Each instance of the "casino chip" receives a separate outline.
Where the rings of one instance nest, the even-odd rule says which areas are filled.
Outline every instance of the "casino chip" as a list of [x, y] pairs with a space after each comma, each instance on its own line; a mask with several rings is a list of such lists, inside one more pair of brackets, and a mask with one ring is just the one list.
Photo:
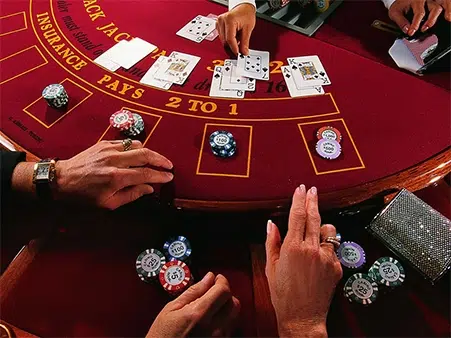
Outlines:
[[344, 288], [344, 293], [347, 299], [351, 302], [356, 302], [361, 304], [368, 305], [372, 303], [377, 299], [378, 293], [378, 287], [377, 283], [372, 280], [367, 274], [358, 273], [351, 276], [346, 282]]
[[184, 262], [176, 260], [165, 263], [160, 271], [159, 276], [160, 283], [164, 289], [164, 290], [173, 295], [179, 294], [186, 290], [190, 286], [192, 282], [192, 278], [190, 270], [188, 266]]
[[365, 258], [365, 253], [362, 247], [356, 243], [347, 241], [341, 244], [337, 250], [337, 254], [338, 258], [342, 265], [348, 268], [359, 268], [366, 262]]
[[134, 122], [132, 126], [128, 129], [124, 129], [124, 134], [131, 137], [135, 137], [142, 133], [144, 130], [144, 121], [142, 117], [139, 114], [133, 113], [133, 118]]
[[49, 106], [56, 109], [60, 109], [66, 107], [69, 101], [69, 98], [67, 93], [64, 88], [61, 84], [51, 84], [44, 89], [42, 93], [42, 96], [46, 101]]
[[134, 124], [134, 117], [133, 115], [130, 111], [123, 109], [119, 111], [112, 114], [110, 118], [110, 126], [111, 126], [122, 131], [130, 129]]
[[177, 238], [168, 240], [164, 244], [163, 248], [168, 259], [171, 260], [178, 260], [186, 262], [190, 257], [192, 252], [191, 245], [187, 238], [183, 236], [178, 236]]
[[340, 156], [341, 152], [341, 148], [340, 143], [335, 140], [333, 140], [325, 139], [324, 138], [317, 141], [316, 146], [316, 151], [322, 158], [333, 160], [331, 159], [336, 159]]
[[326, 127], [321, 127], [317, 132], [317, 136], [318, 140], [325, 139], [330, 140], [334, 140], [338, 142], [341, 142], [342, 138], [342, 136], [339, 130], [333, 127], [329, 126], [324, 126]]
[[157, 278], [162, 267], [166, 263], [166, 259], [164, 255], [158, 250], [154, 249], [148, 249], [139, 254], [136, 260], [136, 270], [139, 276], [143, 281], [148, 282]]
[[231, 133], [226, 131], [221, 130], [219, 131], [215, 131], [210, 135], [209, 139], [209, 143], [211, 147], [213, 154], [220, 157], [227, 158], [232, 157], [236, 153], [237, 147], [236, 141]]
[[380, 285], [384, 285], [389, 287], [393, 287], [400, 286], [404, 282], [405, 278], [405, 274], [403, 266], [395, 259], [391, 257], [382, 257], [375, 261], [369, 270], [368, 275], [375, 281]]

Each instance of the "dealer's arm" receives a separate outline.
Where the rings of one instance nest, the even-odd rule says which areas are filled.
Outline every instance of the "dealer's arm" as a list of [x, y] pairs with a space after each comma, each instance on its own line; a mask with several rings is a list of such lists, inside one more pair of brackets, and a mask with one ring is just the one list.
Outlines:
[[[152, 184], [167, 183], [173, 179], [173, 174], [169, 172], [173, 166], [171, 162], [163, 156], [142, 146], [141, 142], [133, 141], [130, 150], [124, 151], [124, 147], [121, 141], [102, 141], [68, 160], [56, 161], [52, 170], [56, 177], [48, 183], [49, 188], [52, 198], [57, 199], [76, 200], [86, 202], [105, 208], [114, 209], [133, 201], [144, 195], [153, 193]], [[36, 194], [36, 186], [33, 182], [33, 176], [37, 170], [34, 162], [25, 162], [25, 154], [17, 152], [6, 152], [2, 151], [0, 165], [2, 199], [8, 200], [12, 192], [21, 193], [32, 196]]]

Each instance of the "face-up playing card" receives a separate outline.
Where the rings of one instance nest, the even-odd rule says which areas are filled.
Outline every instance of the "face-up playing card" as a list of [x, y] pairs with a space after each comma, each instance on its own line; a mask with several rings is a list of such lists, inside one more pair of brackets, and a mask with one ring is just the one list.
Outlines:
[[126, 40], [122, 40], [106, 51], [94, 60], [95, 63], [113, 72], [117, 71], [121, 67], [117, 60], [120, 56], [120, 55], [124, 53], [126, 49], [126, 46], [129, 42]]
[[236, 98], [244, 98], [245, 91], [241, 90], [221, 89], [220, 87], [221, 81], [223, 74], [223, 66], [216, 66], [213, 73], [209, 96], [212, 97]]
[[135, 38], [130, 41], [124, 46], [124, 50], [119, 54], [116, 57], [114, 61], [119, 64], [125, 69], [129, 69], [148, 55], [158, 47], [146, 41], [139, 38]]
[[422, 66], [424, 65], [424, 59], [430, 55], [434, 51], [438, 45], [438, 37], [434, 34], [430, 34], [432, 35], [427, 35], [420, 38], [421, 39], [408, 40], [404, 38], [402, 41], [411, 52], [415, 58], [418, 63]]
[[168, 57], [164, 56], [160, 56], [149, 69], [140, 81], [140, 83], [141, 83], [154, 87], [166, 90], [170, 89], [172, 83], [167, 81], [161, 80], [154, 77], [155, 73], [159, 70], [161, 66], [165, 61]]
[[211, 32], [215, 30], [216, 25], [216, 21], [214, 19], [206, 17], [199, 15], [187, 24], [176, 33], [177, 35], [198, 43], [204, 40]]
[[169, 57], [163, 60], [161, 65], [154, 75], [155, 78], [166, 81], [181, 85], [184, 83], [197, 64], [200, 60], [200, 57], [195, 56], [178, 52], [172, 52]]
[[231, 89], [249, 91], [255, 91], [256, 85], [256, 79], [248, 78], [237, 75], [236, 69], [237, 67], [237, 60], [225, 60], [224, 65], [222, 72], [221, 89]]
[[[325, 85], [330, 85], [331, 82], [318, 56], [305, 56], [303, 57], [288, 58], [288, 62], [292, 72], [294, 76], [294, 80], [298, 89], [306, 87], [318, 86]], [[299, 74], [301, 76], [296, 76]]]
[[320, 95], [324, 94], [324, 90], [322, 86], [305, 87], [301, 89], [297, 88], [294, 79], [290, 66], [283, 66], [281, 67], [282, 73], [284, 78], [289, 92], [291, 97], [302, 97], [307, 96]]
[[269, 80], [269, 52], [252, 50], [249, 50], [249, 55], [246, 56], [240, 53], [238, 54], [237, 67], [237, 74], [241, 76], [261, 80]]
[[[219, 34], [216, 28], [204, 39], [210, 41], [214, 41], [219, 35]], [[215, 26], [218, 16], [214, 14], [210, 14], [206, 17], [215, 20]]]

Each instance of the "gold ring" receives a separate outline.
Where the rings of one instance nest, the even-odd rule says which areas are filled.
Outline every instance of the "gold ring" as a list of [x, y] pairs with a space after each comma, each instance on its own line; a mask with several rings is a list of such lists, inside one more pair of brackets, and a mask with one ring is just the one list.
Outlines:
[[129, 138], [122, 140], [123, 150], [126, 151], [130, 150], [132, 145], [132, 140]]
[[327, 237], [324, 242], [333, 244], [335, 248], [338, 248], [341, 244], [340, 239], [342, 238], [337, 237], [333, 237], [329, 236], [331, 237]]

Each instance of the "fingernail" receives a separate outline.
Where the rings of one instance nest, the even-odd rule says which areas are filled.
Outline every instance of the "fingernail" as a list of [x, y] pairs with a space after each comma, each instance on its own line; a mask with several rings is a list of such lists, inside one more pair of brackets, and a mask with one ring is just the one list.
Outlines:
[[204, 281], [208, 280], [209, 276], [211, 272], [207, 272], [207, 273], [203, 278], [201, 281], [202, 282], [206, 282]]
[[268, 220], [267, 223], [267, 234], [269, 234], [271, 232], [272, 228], [272, 220]]
[[423, 32], [427, 31], [430, 27], [426, 25], [427, 26], [423, 26], [421, 30]]
[[407, 25], [403, 27], [402, 31], [407, 34], [407, 33], [409, 29], [409, 28]]
[[316, 195], [317, 193], [317, 188], [313, 186], [312, 188], [311, 186], [310, 192], [312, 195]]
[[302, 183], [299, 187], [299, 192], [301, 193], [305, 193], [306, 189], [305, 185], [303, 184]]
[[416, 30], [417, 29], [412, 29], [409, 31], [409, 35], [412, 36], [415, 34]]

